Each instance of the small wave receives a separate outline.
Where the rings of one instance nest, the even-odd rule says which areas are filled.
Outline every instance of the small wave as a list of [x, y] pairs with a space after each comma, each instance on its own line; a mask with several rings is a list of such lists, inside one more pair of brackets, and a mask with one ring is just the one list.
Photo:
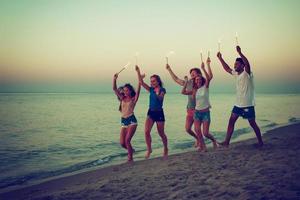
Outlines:
[[268, 124], [262, 127], [263, 128], [272, 128], [278, 126], [280, 124], [275, 123], [272, 123]]
[[296, 117], [292, 117], [288, 119], [289, 124], [290, 123], [293, 123], [300, 122], [300, 119], [294, 118]]
[[1, 180], [0, 181], [0, 189], [6, 188], [11, 186], [22, 185], [32, 181], [36, 181], [46, 179], [48, 178], [57, 176], [74, 172], [81, 170], [86, 169], [97, 166], [100, 166], [111, 161], [116, 158], [125, 156], [128, 154], [126, 153], [118, 153], [120, 154], [115, 154], [106, 156], [102, 158], [96, 160], [83, 162], [67, 167], [53, 171], [40, 171], [31, 173], [24, 176], [13, 177], [5, 178]]
[[250, 133], [252, 130], [252, 128], [248, 127], [246, 128], [239, 129], [234, 131], [235, 134], [240, 135], [247, 133]]
[[270, 120], [264, 119], [259, 119], [259, 121], [268, 122], [270, 122]]
[[192, 141], [188, 141], [190, 142], [186, 142], [174, 143], [176, 144], [172, 145], [172, 149], [174, 149], [179, 150], [177, 149], [184, 150], [192, 147], [194, 142]]

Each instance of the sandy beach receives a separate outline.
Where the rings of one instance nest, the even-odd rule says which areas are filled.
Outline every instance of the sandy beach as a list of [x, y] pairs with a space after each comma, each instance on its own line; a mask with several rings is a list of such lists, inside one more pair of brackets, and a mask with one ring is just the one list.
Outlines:
[[21, 189], [0, 194], [0, 200], [29, 199], [117, 199], [211, 199], [300, 199], [300, 124], [295, 124], [275, 129], [266, 133], [263, 137], [265, 144], [264, 148], [256, 148], [256, 139], [252, 139], [231, 144], [231, 146], [227, 149], [210, 150], [206, 153], [201, 153], [194, 151], [170, 156], [166, 161], [161, 158], [157, 158], [118, 165], [95, 170], [75, 175], [57, 179]]

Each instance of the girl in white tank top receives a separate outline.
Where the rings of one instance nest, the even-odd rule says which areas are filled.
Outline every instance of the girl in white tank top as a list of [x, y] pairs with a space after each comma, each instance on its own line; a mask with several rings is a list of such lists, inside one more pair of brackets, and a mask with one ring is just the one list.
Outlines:
[[[136, 93], [134, 89], [130, 84], [126, 84], [121, 88], [124, 88], [122, 92], [117, 89], [117, 79], [119, 74], [118, 73], [114, 75], [113, 82], [113, 89], [119, 100], [121, 105], [120, 107], [121, 117], [121, 123], [122, 125], [120, 133], [120, 143], [122, 147], [128, 151], [128, 160], [129, 162], [133, 161], [133, 155], [134, 149], [133, 149], [131, 144], [131, 140], [136, 130], [137, 126], [137, 121], [134, 115], [134, 109], [139, 97], [140, 91], [141, 86], [139, 82]], [[137, 70], [137, 65], [136, 68]]]
[[211, 107], [209, 99], [209, 88], [204, 85], [204, 86], [201, 87], [197, 89], [195, 96], [196, 104], [195, 109], [199, 111], [204, 110]]
[[215, 149], [217, 145], [215, 138], [209, 133], [210, 119], [210, 109], [211, 107], [209, 99], [209, 85], [211, 80], [213, 76], [210, 66], [210, 58], [208, 57], [206, 62], [207, 64], [208, 71], [206, 71], [204, 63], [202, 61], [201, 67], [204, 73], [206, 78], [202, 77], [199, 76], [195, 78], [193, 90], [187, 91], [186, 86], [187, 88], [187, 77], [185, 77], [186, 83], [183, 88], [182, 90], [182, 94], [188, 95], [192, 95], [196, 102], [196, 104], [194, 116], [194, 123], [195, 131], [197, 135], [199, 142], [199, 151], [206, 151], [206, 146], [204, 142], [202, 134], [206, 137], [210, 139], [212, 142]]

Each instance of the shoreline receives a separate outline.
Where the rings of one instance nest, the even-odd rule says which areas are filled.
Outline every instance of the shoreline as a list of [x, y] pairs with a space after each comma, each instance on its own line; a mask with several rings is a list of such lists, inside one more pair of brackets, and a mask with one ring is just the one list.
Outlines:
[[260, 149], [255, 148], [253, 144], [256, 143], [256, 138], [231, 143], [229, 149], [219, 149], [215, 151], [211, 149], [206, 153], [200, 153], [196, 151], [191, 151], [183, 153], [170, 155], [167, 161], [160, 157], [154, 158], [147, 160], [140, 160], [133, 163], [125, 163], [97, 169], [90, 169], [88, 171], [53, 179], [19, 189], [13, 190], [0, 194], [0, 199], [96, 199], [117, 199], [122, 197], [124, 199], [146, 199], [157, 198], [170, 199], [177, 198], [181, 199], [216, 198], [228, 199], [233, 198], [265, 198], [269, 199], [286, 198], [300, 198], [300, 168], [298, 162], [300, 159], [300, 136], [298, 133], [300, 129], [300, 123], [296, 123], [267, 131], [263, 136], [265, 146]]
[[[125, 158], [121, 160], [117, 160], [99, 165], [91, 166], [93, 167], [84, 168], [74, 171], [65, 173], [58, 175], [48, 177], [43, 179], [30, 181], [24, 184], [20, 185], [14, 185], [10, 186], [0, 189], [0, 194], [29, 187], [40, 184], [57, 179], [58, 179], [79, 174], [87, 172], [115, 166], [123, 164], [127, 163], [126, 162]], [[256, 138], [253, 130], [251, 131], [243, 134], [236, 137], [232, 137], [231, 142], [231, 144], [238, 142], [240, 142], [254, 138]], [[276, 126], [272, 127], [271, 128], [271, 129], [262, 131], [262, 135], [269, 131], [279, 128], [284, 127], [295, 124], [300, 123], [300, 121], [296, 120], [297, 121], [291, 121], [290, 123], [276, 124]], [[196, 150], [193, 146], [192, 141], [191, 143], [191, 147], [188, 148], [174, 153], [172, 150], [172, 153], [168, 155], [170, 156], [185, 153], [196, 151]], [[161, 158], [161, 157], [160, 153], [157, 154], [153, 153], [153, 155], [149, 158], [152, 159], [157, 158]], [[144, 156], [138, 158], [137, 159], [136, 157], [135, 162], [139, 162], [145, 160]], [[207, 146], [210, 150], [212, 147], [212, 143], [207, 144]], [[154, 151], [161, 151], [161, 149], [154, 149]], [[236, 129], [237, 132], [240, 129]], [[126, 157], [127, 159], [127, 155], [126, 153]]]
[[[58, 179], [65, 178], [71, 176], [75, 176], [79, 174], [85, 173], [97, 170], [101, 170], [105, 168], [115, 167], [120, 165], [124, 165], [129, 164], [122, 160], [120, 160], [116, 162], [111, 164], [107, 163], [106, 164], [92, 167], [83, 169], [76, 171], [63, 174], [57, 176], [49, 177], [48, 178], [32, 182], [29, 182], [28, 184], [21, 186], [19, 185], [6, 188], [2, 189], [2, 192], [0, 189], [0, 195], [6, 193], [17, 190], [19, 190], [37, 185], [41, 184]], [[232, 138], [231, 141], [230, 146], [231, 146], [236, 143], [244, 142], [248, 140], [251, 140], [256, 138], [254, 132], [252, 131], [240, 136], [237, 138]], [[282, 128], [287, 127], [294, 125], [300, 124], [300, 122], [299, 121], [295, 121], [290, 123], [284, 124], [278, 124], [274, 127], [272, 127], [272, 129], [262, 132], [263, 136], [268, 132]], [[188, 149], [190, 150], [186, 150], [182, 152], [177, 152], [170, 155], [169, 156], [169, 157], [182, 154], [191, 153], [195, 151], [192, 147]], [[160, 156], [155, 155], [155, 156], [149, 158], [148, 160], [161, 159], [163, 158]], [[133, 162], [135, 163], [143, 161], [146, 161], [146, 159], [142, 158], [144, 159], [138, 159]], [[208, 150], [212, 152], [212, 148], [211, 144], [208, 144]]]

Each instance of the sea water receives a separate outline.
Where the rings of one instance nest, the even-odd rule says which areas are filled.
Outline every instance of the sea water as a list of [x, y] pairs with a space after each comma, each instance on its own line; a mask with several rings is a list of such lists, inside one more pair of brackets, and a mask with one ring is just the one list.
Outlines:
[[[120, 120], [119, 103], [116, 97], [111, 93], [89, 94], [85, 93], [1, 93], [0, 99], [0, 191], [9, 188], [45, 180], [49, 178], [95, 168], [96, 167], [107, 166], [127, 161], [127, 152], [119, 144]], [[275, 94], [270, 95], [256, 94], [256, 110], [257, 122], [263, 132], [282, 125], [298, 122], [300, 118], [300, 94]], [[188, 151], [194, 151], [194, 139], [186, 133], [184, 128], [186, 112], [187, 97], [176, 93], [166, 93], [164, 103], [164, 108], [166, 120], [165, 127], [169, 145], [169, 153], [173, 154]], [[212, 107], [210, 132], [220, 141], [224, 139], [226, 132], [228, 120], [235, 100], [235, 94], [211, 94], [210, 99]], [[146, 149], [144, 135], [144, 124], [148, 107], [148, 93], [142, 93], [134, 111], [138, 121], [138, 128], [132, 140], [132, 144], [135, 149], [134, 160], [143, 160]], [[233, 142], [243, 139], [245, 135], [255, 136], [246, 120], [239, 119], [236, 124], [236, 128], [233, 137]], [[152, 157], [162, 156], [162, 143], [154, 125], [152, 131], [152, 140], [153, 152]]]

